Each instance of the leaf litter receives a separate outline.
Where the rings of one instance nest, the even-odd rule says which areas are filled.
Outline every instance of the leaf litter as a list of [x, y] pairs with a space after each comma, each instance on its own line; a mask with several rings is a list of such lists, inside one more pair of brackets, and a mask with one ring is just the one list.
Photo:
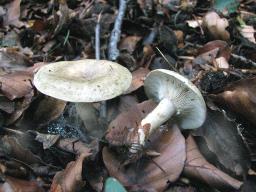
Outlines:
[[[118, 0], [113, 1], [49, 0], [35, 1], [5, 0], [0, 2], [0, 126], [0, 191], [32, 191], [89, 191], [112, 191], [117, 189], [124, 191], [168, 191], [182, 192], [227, 191], [250, 192], [255, 190], [256, 182], [254, 174], [256, 170], [255, 98], [256, 90], [255, 73], [256, 75], [255, 32], [255, 1], [216, 1], [187, 0], [163, 1], [141, 0], [134, 1]], [[96, 55], [105, 60], [113, 60], [129, 70], [132, 76], [130, 87], [119, 95], [104, 102], [82, 103], [68, 102], [42, 94], [34, 85], [34, 76], [41, 68], [54, 62], [94, 59]], [[156, 108], [157, 104], [147, 98], [144, 88], [144, 82], [150, 71], [161, 69], [173, 71], [186, 77], [198, 87], [207, 105], [207, 117], [204, 124], [196, 130], [181, 130], [171, 119], [161, 125], [156, 132], [150, 133], [143, 146], [140, 142], [144, 133], [148, 134], [149, 126], [141, 127], [141, 121]], [[83, 80], [92, 74], [82, 74]], [[108, 91], [109, 86], [104, 86], [101, 91]], [[97, 26], [100, 33], [95, 33]]]

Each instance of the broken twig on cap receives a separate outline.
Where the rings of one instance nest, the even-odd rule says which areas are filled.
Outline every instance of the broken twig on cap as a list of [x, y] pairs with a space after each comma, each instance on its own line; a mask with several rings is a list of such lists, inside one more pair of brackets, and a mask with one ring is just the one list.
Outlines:
[[119, 10], [115, 21], [113, 30], [112, 30], [109, 44], [108, 51], [108, 59], [113, 61], [116, 60], [119, 55], [119, 51], [117, 47], [117, 45], [120, 39], [121, 31], [122, 22], [125, 14], [128, 0], [119, 0]]

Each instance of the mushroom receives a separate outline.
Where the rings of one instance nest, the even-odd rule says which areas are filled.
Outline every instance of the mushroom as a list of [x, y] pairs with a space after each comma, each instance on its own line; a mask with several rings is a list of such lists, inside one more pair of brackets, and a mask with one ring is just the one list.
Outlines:
[[177, 73], [169, 70], [162, 69], [158, 69], [150, 72], [147, 76], [144, 83], [144, 88], [147, 96], [157, 102], [159, 103], [154, 110], [150, 113], [141, 121], [141, 125], [138, 131], [139, 137], [139, 142], [141, 145], [145, 145], [145, 140], [162, 124], [171, 118], [183, 129], [193, 129], [197, 128], [201, 126], [205, 120], [206, 116], [206, 106], [203, 98], [200, 92], [197, 87], [193, 84], [189, 80]]
[[[128, 69], [116, 63], [109, 61], [104, 60], [100, 60], [86, 59], [87, 60], [67, 61], [63, 61], [54, 63], [41, 67], [34, 77], [34, 84], [37, 89], [44, 94], [61, 100], [78, 103], [80, 102], [86, 103], [97, 102], [106, 100], [111, 99], [121, 94], [127, 90], [131, 84], [132, 76]], [[93, 106], [89, 105], [85, 105], [88, 107]]]

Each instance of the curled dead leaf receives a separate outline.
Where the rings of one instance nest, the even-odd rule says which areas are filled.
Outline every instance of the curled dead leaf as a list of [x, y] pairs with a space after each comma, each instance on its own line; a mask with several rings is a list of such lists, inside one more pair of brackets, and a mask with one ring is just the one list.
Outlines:
[[176, 181], [179, 177], [182, 170], [183, 170], [184, 164], [186, 158], [185, 151], [185, 140], [178, 127], [176, 126], [171, 126], [168, 130], [158, 131], [150, 140], [148, 148], [149, 150], [153, 150], [159, 153], [158, 157], [141, 159], [135, 163], [129, 165], [125, 168], [121, 166], [121, 163], [117, 156], [111, 152], [111, 150], [106, 147], [103, 150], [103, 159], [104, 163], [108, 170], [110, 175], [116, 178], [125, 186], [134, 190], [143, 189], [149, 189], [155, 191], [162, 192], [169, 184], [167, 183]]
[[59, 172], [54, 176], [50, 191], [51, 192], [72, 192], [77, 191], [82, 188], [85, 184], [85, 180], [84, 182], [82, 178], [82, 173], [83, 163], [84, 159], [89, 155], [87, 154], [81, 154], [76, 161], [69, 162], [64, 171]]
[[192, 136], [189, 136], [186, 140], [186, 152], [187, 157], [184, 169], [184, 173], [186, 176], [194, 178], [206, 183], [212, 187], [222, 190], [234, 190], [234, 189], [238, 190], [242, 184], [243, 183], [231, 177], [225, 173], [221, 171], [211, 164], [205, 160], [205, 159], [201, 154]]
[[256, 78], [254, 77], [255, 78], [243, 79], [235, 82], [229, 85], [225, 88], [223, 92], [215, 95], [210, 95], [210, 99], [211, 98], [217, 103], [223, 106], [227, 107], [231, 110], [241, 115], [249, 121], [255, 125], [256, 125], [256, 94], [255, 96], [256, 90]]
[[229, 25], [228, 20], [224, 18], [220, 18], [220, 16], [215, 12], [210, 12], [206, 14], [203, 19], [203, 24], [207, 29], [209, 31], [210, 35], [216, 39], [221, 39], [226, 41], [229, 40], [230, 36], [229, 32], [227, 31], [226, 30], [226, 29]]

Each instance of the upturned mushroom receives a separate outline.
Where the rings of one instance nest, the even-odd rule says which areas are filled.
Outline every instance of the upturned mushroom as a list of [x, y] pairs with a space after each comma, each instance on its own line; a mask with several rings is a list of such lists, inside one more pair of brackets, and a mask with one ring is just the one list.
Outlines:
[[139, 138], [139, 143], [144, 146], [146, 140], [160, 125], [164, 123], [171, 118], [174, 121], [178, 124], [180, 128], [185, 129], [193, 129], [197, 128], [201, 126], [205, 120], [206, 116], [206, 106], [203, 98], [200, 92], [196, 86], [186, 78], [175, 72], [168, 70], [162, 69], [158, 69], [150, 72], [146, 78], [144, 84], [144, 88], [147, 96], [157, 102], [159, 103], [154, 110], [150, 113], [141, 121], [141, 125], [138, 130]]
[[[104, 60], [100, 60], [86, 59], [87, 60], [67, 61], [63, 61], [49, 64], [44, 66], [39, 69], [39, 71], [35, 74], [33, 82], [35, 86], [40, 92], [44, 94], [61, 100], [78, 103], [89, 103], [102, 101], [111, 99], [120, 95], [128, 89], [131, 83], [132, 76], [128, 69], [116, 63], [109, 61]], [[93, 106], [87, 105], [85, 107], [91, 107]]]

